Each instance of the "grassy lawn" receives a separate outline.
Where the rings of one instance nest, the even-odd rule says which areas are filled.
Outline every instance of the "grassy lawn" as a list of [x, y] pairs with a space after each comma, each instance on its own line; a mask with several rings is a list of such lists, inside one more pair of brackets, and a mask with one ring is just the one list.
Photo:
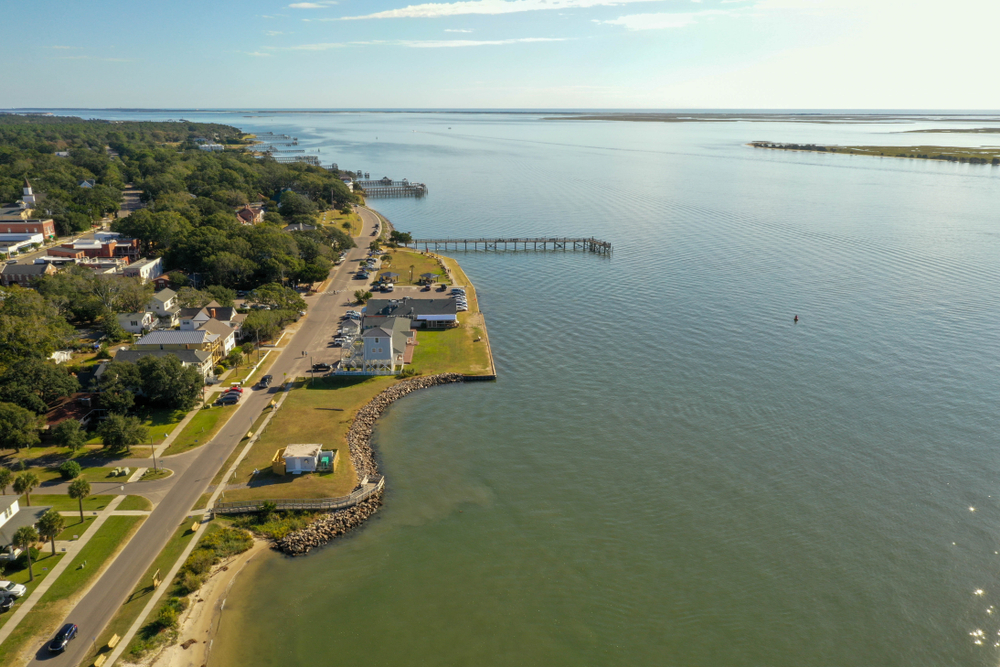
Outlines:
[[155, 470], [152, 468], [148, 468], [139, 479], [139, 481], [152, 481], [167, 478], [173, 475], [173, 471], [170, 469], [159, 467]]
[[[61, 483], [68, 480], [64, 480], [59, 472], [56, 468], [42, 467], [27, 467], [24, 471], [30, 471], [37, 475], [42, 485]], [[109, 467], [91, 467], [89, 468], [83, 468], [81, 476], [91, 483], [96, 482], [115, 481], [115, 477], [110, 477], [109, 475], [113, 468]], [[21, 470], [15, 470], [14, 475], [20, 474]]]
[[[29, 582], [27, 569], [4, 573], [3, 578], [26, 586], [27, 591], [21, 600], [26, 600], [65, 554], [59, 553], [55, 556], [51, 556], [51, 551], [42, 550], [38, 561], [33, 564], [35, 576], [34, 581]], [[6, 651], [10, 638], [0, 645], [0, 665], [12, 664], [6, 658]], [[19, 603], [16, 603], [12, 610], [0, 615], [0, 628], [11, 618]]]
[[266, 373], [277, 357], [277, 354], [269, 350], [263, 353], [262, 358], [262, 362], [257, 369], [253, 372], [253, 365], [242, 367], [236, 372], [230, 374], [226, 379], [227, 383], [242, 381], [245, 386], [250, 386]]
[[96, 579], [104, 567], [133, 534], [145, 517], [111, 517], [81, 550], [74, 559], [0, 647], [0, 664], [13, 664], [15, 655], [22, 650], [31, 651], [41, 641], [47, 640], [62, 621], [65, 615], [73, 606], [86, 586]]
[[[399, 278], [394, 281], [398, 285], [419, 285], [421, 280], [420, 276], [425, 273], [433, 273], [438, 274], [437, 283], [444, 282], [450, 284], [445, 271], [438, 256], [431, 253], [424, 253], [410, 249], [401, 248], [386, 250], [392, 259], [388, 266], [384, 262], [379, 273], [387, 272], [399, 273]], [[412, 281], [410, 277], [410, 268], [411, 264], [413, 268]]]
[[62, 541], [73, 540], [75, 536], [82, 536], [85, 531], [89, 529], [96, 517], [92, 516], [85, 516], [83, 522], [81, 522], [78, 514], [74, 517], [64, 517], [66, 527], [56, 538], [57, 541]]
[[[45, 494], [32, 494], [32, 506], [48, 506], [52, 507], [58, 511], [79, 511], [78, 501], [67, 496], [69, 495]], [[83, 507], [84, 511], [98, 511], [106, 508], [109, 503], [116, 497], [112, 495], [94, 495], [83, 500]], [[24, 496], [21, 496], [21, 502], [24, 503]]]
[[192, 521], [187, 518], [175, 531], [171, 538], [143, 576], [137, 586], [118, 611], [98, 638], [97, 651], [92, 650], [81, 664], [90, 665], [98, 653], [110, 652], [105, 645], [115, 633], [123, 637], [147, 603], [154, 590], [151, 584], [153, 575], [158, 568], [162, 579], [176, 562], [194, 535], [189, 529]]
[[128, 495], [117, 507], [118, 510], [140, 510], [147, 511], [152, 509], [152, 503], [145, 497], [137, 495]]
[[[250, 489], [240, 489], [226, 492], [225, 501], [265, 498], [317, 498], [347, 495], [357, 483], [345, 438], [347, 432], [356, 412], [376, 395], [397, 381], [391, 377], [331, 377], [317, 379], [310, 388], [305, 381], [298, 381], [262, 435], [240, 464], [235, 474], [235, 482], [249, 481], [255, 468], [260, 470], [258, 479], [275, 480], [275, 483]], [[276, 476], [270, 470], [271, 459], [277, 449], [293, 443], [320, 443], [325, 448], [339, 449], [339, 460], [336, 473]]]
[[[235, 447], [214, 477], [211, 483], [212, 486], [218, 485], [223, 479], [233, 462], [240, 453], [245, 445], [245, 438]], [[250, 430], [253, 434], [257, 432], [270, 413], [270, 408], [265, 408], [253, 423]], [[198, 508], [205, 507], [213, 492], [206, 492], [199, 500], [199, 504], [194, 507]]]
[[[441, 330], [419, 330], [417, 334], [417, 344], [411, 367], [425, 375], [449, 372], [455, 372], [473, 375], [487, 375], [491, 372], [487, 344], [483, 338], [485, 331], [481, 315], [466, 313], [464, 318], [460, 317], [460, 325], [456, 328]], [[477, 343], [476, 338], [481, 338]]]
[[226, 422], [231, 414], [236, 410], [236, 405], [224, 406], [213, 406], [201, 409], [174, 440], [163, 455], [167, 456], [184, 452], [202, 445], [210, 441]]
[[[135, 414], [142, 419], [142, 424], [149, 429], [149, 433], [155, 442], [160, 442], [169, 434], [186, 415], [186, 412], [178, 410], [156, 409], [147, 409]], [[87, 441], [87, 445], [102, 444], [101, 436], [96, 432], [92, 432], [90, 437]]]
[[343, 214], [338, 210], [331, 209], [320, 213], [319, 222], [323, 224], [331, 225], [335, 226], [339, 229], [343, 229], [343, 224], [345, 221], [351, 223], [350, 235], [353, 237], [361, 236], [363, 224], [360, 217], [357, 213]]

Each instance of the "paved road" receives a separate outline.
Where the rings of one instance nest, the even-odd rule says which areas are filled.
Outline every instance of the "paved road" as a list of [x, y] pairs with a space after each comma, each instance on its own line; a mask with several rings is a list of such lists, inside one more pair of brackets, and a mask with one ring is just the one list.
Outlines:
[[[176, 529], [182, 522], [256, 418], [281, 388], [274, 386], [267, 390], [248, 392], [236, 413], [213, 440], [191, 454], [190, 466], [174, 475], [170, 490], [117, 558], [88, 593], [64, 620], [79, 625], [79, 635], [62, 655], [50, 655], [43, 643], [31, 664], [52, 667], [70, 667], [80, 664], [100, 634]], [[362, 209], [361, 214], [365, 223], [362, 235], [356, 239], [359, 247], [350, 251], [346, 262], [335, 269], [331, 284], [324, 294], [308, 297], [310, 311], [296, 333], [269, 371], [276, 378], [302, 376], [308, 369], [310, 358], [301, 351], [312, 352], [314, 363], [339, 355], [339, 348], [327, 348], [340, 314], [346, 310], [353, 290], [350, 270], [366, 252], [376, 216]], [[338, 289], [346, 292], [333, 294]]]

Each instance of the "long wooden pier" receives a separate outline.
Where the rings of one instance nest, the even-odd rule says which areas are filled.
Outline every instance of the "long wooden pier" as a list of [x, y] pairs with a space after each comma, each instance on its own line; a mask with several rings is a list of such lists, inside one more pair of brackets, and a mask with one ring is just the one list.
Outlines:
[[441, 239], [415, 239], [406, 245], [415, 249], [436, 250], [526, 251], [588, 251], [593, 253], [610, 255], [612, 251], [611, 243], [592, 238], [546, 237], [544, 238], [463, 238]]
[[427, 185], [420, 183], [412, 183], [405, 179], [401, 181], [393, 181], [387, 177], [377, 180], [355, 180], [355, 185], [363, 188], [365, 198], [396, 197], [421, 197], [428, 193]]

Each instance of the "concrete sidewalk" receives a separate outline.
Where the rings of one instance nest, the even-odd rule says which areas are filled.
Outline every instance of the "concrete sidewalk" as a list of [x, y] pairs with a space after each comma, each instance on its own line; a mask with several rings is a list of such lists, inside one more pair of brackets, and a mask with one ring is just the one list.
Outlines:
[[115, 513], [115, 508], [124, 500], [125, 496], [118, 496], [101, 512], [79, 539], [74, 541], [56, 543], [67, 545], [65, 553], [61, 560], [30, 595], [28, 599], [18, 605], [10, 620], [0, 630], [0, 643], [6, 640], [11, 633], [68, 566], [74, 558], [107, 520], [111, 516]]

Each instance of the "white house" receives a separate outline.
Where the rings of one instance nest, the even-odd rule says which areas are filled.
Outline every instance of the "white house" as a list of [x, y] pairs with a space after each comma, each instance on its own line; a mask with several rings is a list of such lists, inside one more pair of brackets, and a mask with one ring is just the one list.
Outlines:
[[125, 313], [117, 315], [118, 322], [123, 329], [134, 334], [143, 334], [153, 328], [155, 316], [153, 312], [147, 311], [134, 313]]
[[220, 338], [221, 356], [226, 356], [235, 348], [237, 330], [227, 324], [211, 318], [198, 329], [213, 334], [217, 334]]
[[144, 284], [157, 277], [163, 274], [163, 262], [162, 258], [148, 258], [140, 260], [129, 265], [123, 269], [122, 274], [127, 277], [138, 277]]
[[180, 307], [177, 303], [177, 293], [168, 288], [155, 293], [148, 304], [148, 308], [155, 313], [156, 316], [166, 321], [171, 326], [177, 325], [179, 317]]
[[0, 495], [0, 547], [6, 547], [12, 543], [14, 534], [21, 527], [34, 525], [44, 513], [52, 508], [46, 506], [19, 508], [18, 496], [11, 494], [4, 496]]
[[96, 181], [92, 179], [87, 179], [85, 180], [79, 180], [78, 186], [82, 188], [89, 189], [94, 188], [96, 184]]
[[284, 460], [286, 473], [295, 474], [299, 474], [303, 472], [314, 472], [317, 468], [319, 458], [322, 447], [320, 444], [293, 444], [286, 447], [282, 456]]
[[364, 332], [362, 336], [363, 350], [363, 371], [372, 374], [393, 374], [402, 369], [406, 350], [407, 340], [412, 336], [410, 319], [402, 318], [389, 318], [380, 326], [374, 327]]
[[222, 144], [214, 143], [206, 143], [198, 146], [199, 149], [205, 151], [222, 151], [226, 148]]

